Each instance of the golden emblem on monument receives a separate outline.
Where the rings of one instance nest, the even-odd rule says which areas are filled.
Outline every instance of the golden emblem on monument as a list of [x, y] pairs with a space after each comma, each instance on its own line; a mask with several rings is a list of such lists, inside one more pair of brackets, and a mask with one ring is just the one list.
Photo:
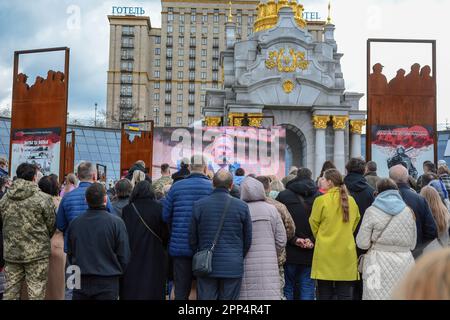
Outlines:
[[294, 90], [295, 86], [295, 85], [291, 80], [288, 80], [284, 81], [282, 85], [284, 92], [289, 94], [290, 93]]
[[285, 54], [285, 50], [286, 49], [282, 48], [277, 51], [270, 51], [268, 59], [266, 59], [265, 64], [267, 68], [271, 70], [276, 68], [280, 72], [288, 73], [290, 72], [294, 72], [298, 69], [302, 70], [306, 70], [309, 66], [309, 62], [305, 58], [305, 52], [297, 51], [293, 49], [289, 49], [289, 54]]

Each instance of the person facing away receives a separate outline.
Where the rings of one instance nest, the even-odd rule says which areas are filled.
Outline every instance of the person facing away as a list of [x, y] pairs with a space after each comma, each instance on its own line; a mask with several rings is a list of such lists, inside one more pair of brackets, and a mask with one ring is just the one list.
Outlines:
[[251, 246], [252, 236], [252, 224], [249, 209], [246, 203], [229, 195], [233, 184], [233, 177], [231, 173], [221, 168], [215, 175], [213, 181], [214, 190], [212, 194], [200, 200], [195, 203], [189, 234], [191, 247], [194, 252], [211, 248], [225, 210], [226, 208], [224, 223], [214, 250], [212, 260], [212, 274], [197, 277], [197, 300], [238, 300], [242, 282], [244, 259]]
[[444, 166], [440, 166], [437, 172], [440, 180], [441, 180], [445, 187], [448, 194], [450, 195], [450, 171], [446, 165], [442, 165]]
[[321, 172], [318, 178], [317, 179], [316, 184], [317, 184], [319, 188], [319, 193], [320, 191], [323, 195], [326, 191], [326, 184], [324, 181], [324, 172], [330, 169], [336, 169], [336, 167], [332, 161], [325, 161], [322, 167]]
[[169, 245], [169, 254], [173, 259], [175, 294], [175, 300], [188, 300], [192, 284], [192, 261], [193, 251], [190, 246], [189, 241], [189, 229], [192, 217], [194, 203], [199, 200], [211, 194], [212, 190], [212, 183], [205, 174], [207, 169], [205, 159], [201, 156], [194, 155], [191, 160], [190, 170], [191, 174], [173, 185], [163, 202], [163, 218], [164, 222], [168, 223], [171, 231]]
[[287, 208], [293, 219], [296, 227], [294, 237], [289, 240], [286, 247], [287, 256], [285, 268], [285, 281], [284, 294], [288, 300], [314, 300], [315, 296], [315, 284], [311, 277], [311, 268], [314, 250], [314, 244], [315, 240], [309, 222], [312, 207], [315, 199], [321, 195], [312, 177], [312, 171], [306, 168], [300, 168], [297, 172], [297, 177], [289, 182], [285, 191], [282, 191], [276, 199], [288, 207]]
[[422, 188], [420, 195], [423, 196], [429, 205], [432, 214], [437, 228], [438, 236], [436, 240], [437, 244], [438, 245], [434, 245], [434, 248], [425, 248], [425, 250], [446, 247], [450, 245], [449, 233], [450, 223], [450, 214], [446, 206], [442, 202], [438, 192], [437, 193], [436, 189], [430, 186], [425, 186], [427, 187]]
[[[65, 288], [65, 270], [66, 256], [64, 252], [64, 241], [63, 234], [57, 230], [56, 231], [51, 239], [51, 254], [49, 264], [48, 280], [45, 300], [64, 300]], [[53, 175], [44, 177], [40, 180], [38, 185], [41, 191], [51, 196], [57, 211], [61, 200], [59, 194], [59, 184], [57, 176]], [[56, 211], [55, 213], [55, 219], [56, 217]]]
[[171, 173], [169, 164], [165, 163], [161, 165], [161, 178], [157, 179], [152, 185], [155, 191], [155, 194], [158, 199], [162, 198], [164, 194], [164, 187], [168, 185], [172, 185], [173, 181], [171, 177]]
[[[146, 166], [145, 162], [142, 160], [138, 160], [129, 170], [125, 178], [126, 178], [131, 181], [133, 179], [134, 175], [133, 175], [135, 171], [139, 171], [143, 173], [144, 173], [144, 179], [152, 183], [152, 181], [150, 177], [149, 177], [147, 173]], [[137, 180], [136, 184], [138, 182]]]
[[[266, 195], [266, 202], [274, 206], [277, 210], [283, 222], [286, 231], [287, 241], [291, 240], [295, 235], [295, 231], [296, 227], [294, 222], [286, 206], [280, 202], [270, 197], [269, 195], [271, 191], [271, 179], [266, 176], [260, 176], [255, 178], [263, 184]], [[284, 292], [285, 282], [285, 278], [284, 267], [286, 260], [286, 248], [283, 248], [278, 255], [278, 261], [280, 277], [280, 281], [283, 299], [285, 300]]]
[[190, 175], [189, 164], [189, 159], [182, 159], [180, 165], [180, 169], [172, 175], [173, 184], [174, 184], [179, 181], [184, 179], [185, 178]]
[[358, 207], [354, 199], [349, 195], [344, 183], [342, 176], [337, 169], [331, 169], [324, 172], [324, 186], [327, 191], [325, 195], [320, 196], [315, 199], [309, 221], [313, 235], [316, 239], [312, 265], [311, 278], [317, 280], [318, 300], [331, 300], [336, 296], [338, 300], [352, 300], [352, 291], [353, 283], [360, 278], [357, 268], [357, 257], [355, 240], [353, 235], [356, 229], [360, 219]]
[[[57, 229], [64, 233], [65, 243], [65, 250], [67, 245], [67, 229], [72, 220], [83, 214], [88, 208], [85, 195], [86, 191], [97, 179], [97, 170], [94, 164], [90, 162], [81, 162], [77, 169], [77, 175], [80, 182], [78, 187], [71, 192], [68, 193], [63, 197], [57, 212], [56, 223]], [[113, 213], [113, 209], [109, 200], [107, 198], [106, 209], [108, 212]]]
[[411, 208], [414, 213], [416, 218], [417, 238], [415, 249], [412, 253], [416, 259], [422, 252], [426, 245], [438, 237], [437, 227], [428, 204], [424, 198], [409, 187], [408, 180], [408, 172], [406, 168], [400, 164], [391, 168], [389, 172], [390, 178], [396, 183], [399, 188], [400, 193], [407, 206]]
[[122, 217], [123, 208], [129, 204], [129, 199], [131, 194], [133, 190], [133, 187], [131, 183], [128, 179], [121, 179], [116, 183], [114, 187], [115, 191], [115, 198], [112, 202], [112, 206], [114, 211], [114, 214], [118, 216], [118, 217]]
[[450, 279], [449, 275], [450, 271], [450, 247], [432, 252], [419, 259], [415, 265], [397, 287], [394, 292], [392, 298], [396, 300], [439, 300], [446, 301], [450, 300]]
[[7, 177], [9, 176], [8, 169], [8, 161], [4, 158], [0, 158], [0, 177]]
[[165, 300], [165, 282], [168, 270], [166, 247], [169, 235], [167, 224], [162, 221], [162, 204], [156, 200], [155, 195], [151, 185], [148, 181], [141, 181], [135, 187], [131, 195], [129, 204], [123, 208], [123, 213], [122, 218], [125, 224], [129, 238], [131, 253], [131, 257], [124, 275], [121, 281], [120, 294], [120, 300]]
[[436, 174], [437, 172], [436, 167], [434, 163], [428, 160], [423, 163], [423, 171], [424, 173], [417, 179], [416, 190], [418, 193], [426, 185], [423, 181], [424, 176], [431, 173], [432, 175], [432, 173]]
[[245, 178], [245, 170], [243, 168], [239, 168], [235, 171], [235, 175], [233, 180], [233, 184], [239, 188], [242, 182]]
[[51, 245], [50, 240], [55, 230], [55, 206], [51, 197], [40, 190], [36, 183], [37, 175], [37, 166], [23, 162], [16, 170], [17, 178], [0, 201], [0, 211], [3, 228], [3, 236], [5, 268], [5, 275], [7, 280], [4, 300], [19, 300], [22, 281], [26, 284], [29, 300], [43, 300], [46, 293]]
[[372, 161], [370, 161], [366, 163], [364, 177], [369, 185], [375, 190], [376, 190], [376, 183], [381, 179], [377, 174], [377, 166], [376, 162]]
[[78, 184], [78, 180], [75, 174], [71, 173], [69, 173], [66, 177], [64, 183], [64, 185], [61, 191], [60, 192], [60, 197], [62, 198], [65, 194], [70, 192], [74, 190], [77, 186]]
[[240, 294], [240, 300], [281, 300], [282, 298], [278, 261], [277, 257], [285, 246], [287, 241], [286, 232], [283, 222], [276, 208], [272, 205], [266, 202], [266, 196], [262, 183], [252, 177], [248, 177], [241, 183], [241, 199], [246, 202], [249, 208], [252, 222], [252, 244], [249, 251], [244, 260], [244, 272]]
[[130, 258], [130, 251], [127, 231], [124, 222], [118, 217], [106, 211], [107, 196], [105, 187], [99, 183], [93, 183], [86, 190], [85, 196], [88, 206], [87, 211], [72, 221], [67, 231], [67, 257], [70, 264], [78, 266], [81, 273], [81, 286], [73, 290], [73, 300], [117, 300], [119, 293], [119, 279], [124, 272]]
[[[416, 244], [416, 227], [414, 214], [403, 200], [394, 181], [385, 177], [377, 183], [377, 196], [372, 206], [368, 208], [364, 215], [356, 240], [358, 247], [364, 250], [369, 250], [364, 257], [362, 277], [363, 281], [363, 300], [387, 300], [391, 297], [393, 290], [403, 276], [414, 264], [414, 259], [411, 252]], [[374, 281], [375, 271], [378, 281]]]

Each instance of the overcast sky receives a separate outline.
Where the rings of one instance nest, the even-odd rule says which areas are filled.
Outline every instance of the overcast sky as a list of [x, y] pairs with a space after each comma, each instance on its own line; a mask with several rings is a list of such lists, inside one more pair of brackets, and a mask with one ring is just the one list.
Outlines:
[[[11, 105], [11, 92], [13, 52], [17, 50], [62, 46], [71, 47], [69, 112], [73, 116], [94, 117], [94, 104], [98, 103], [100, 109], [104, 109], [106, 102], [106, 81], [109, 51], [109, 27], [107, 15], [112, 13], [112, 6], [142, 6], [150, 16], [152, 26], [160, 28], [161, 22], [160, 14], [161, 8], [160, 1], [152, 0], [116, 1], [94, 0], [0, 0], [0, 107]], [[447, 87], [450, 82], [450, 39], [448, 35], [447, 16], [450, 11], [450, 0], [334, 0], [332, 4], [332, 18], [336, 28], [335, 36], [338, 44], [338, 51], [344, 54], [342, 65], [347, 91], [366, 92], [366, 42], [368, 38], [400, 38], [433, 39], [437, 40], [438, 92], [438, 122], [443, 123], [450, 119], [450, 91]], [[374, 46], [373, 59], [385, 65], [388, 78], [394, 75], [398, 67], [408, 70], [413, 62], [424, 64], [431, 63], [430, 46]], [[61, 55], [54, 54], [35, 57], [24, 57], [21, 63], [22, 70], [30, 76], [29, 83], [33, 83], [37, 74], [45, 75], [49, 68], [62, 69], [63, 60]], [[318, 11], [325, 20], [327, 13], [327, 0], [303, 0], [306, 11]], [[364, 98], [360, 107], [365, 108], [366, 102]]]

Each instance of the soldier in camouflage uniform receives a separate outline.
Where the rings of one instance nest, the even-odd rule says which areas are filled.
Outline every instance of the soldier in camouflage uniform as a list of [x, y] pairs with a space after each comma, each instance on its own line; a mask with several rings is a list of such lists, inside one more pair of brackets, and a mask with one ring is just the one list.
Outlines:
[[161, 167], [161, 173], [162, 177], [157, 180], [153, 183], [153, 187], [156, 195], [158, 199], [162, 198], [164, 195], [164, 190], [165, 186], [173, 184], [173, 180], [172, 180], [170, 172], [170, 166], [167, 164], [162, 164]]
[[21, 283], [25, 281], [30, 300], [44, 300], [48, 273], [49, 259], [51, 251], [50, 240], [55, 230], [56, 209], [50, 196], [41, 192], [36, 183], [37, 169], [33, 164], [21, 164], [16, 171], [18, 178], [0, 201], [0, 209], [3, 226], [5, 270], [6, 281], [5, 300], [18, 300], [20, 296]]

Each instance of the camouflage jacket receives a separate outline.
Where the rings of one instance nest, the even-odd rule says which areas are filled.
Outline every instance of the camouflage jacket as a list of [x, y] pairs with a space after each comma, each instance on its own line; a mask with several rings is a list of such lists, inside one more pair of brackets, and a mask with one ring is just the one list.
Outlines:
[[[295, 235], [295, 229], [296, 227], [291, 215], [288, 210], [286, 206], [280, 202], [272, 199], [272, 198], [267, 197], [266, 202], [274, 206], [275, 206], [281, 217], [286, 230], [287, 240], [288, 241], [292, 239]], [[284, 247], [278, 255], [278, 262], [279, 266], [283, 266], [285, 264], [286, 260], [286, 250]]]
[[5, 261], [12, 263], [27, 263], [49, 257], [51, 252], [50, 240], [55, 230], [56, 209], [51, 197], [45, 193], [41, 192], [37, 185], [29, 181], [18, 179], [13, 184], [0, 201], [0, 211], [3, 224], [4, 256]]
[[172, 178], [168, 176], [163, 176], [154, 182], [153, 185], [155, 192], [158, 192], [162, 194], [164, 193], [164, 187], [167, 185], [171, 185], [173, 182]]

